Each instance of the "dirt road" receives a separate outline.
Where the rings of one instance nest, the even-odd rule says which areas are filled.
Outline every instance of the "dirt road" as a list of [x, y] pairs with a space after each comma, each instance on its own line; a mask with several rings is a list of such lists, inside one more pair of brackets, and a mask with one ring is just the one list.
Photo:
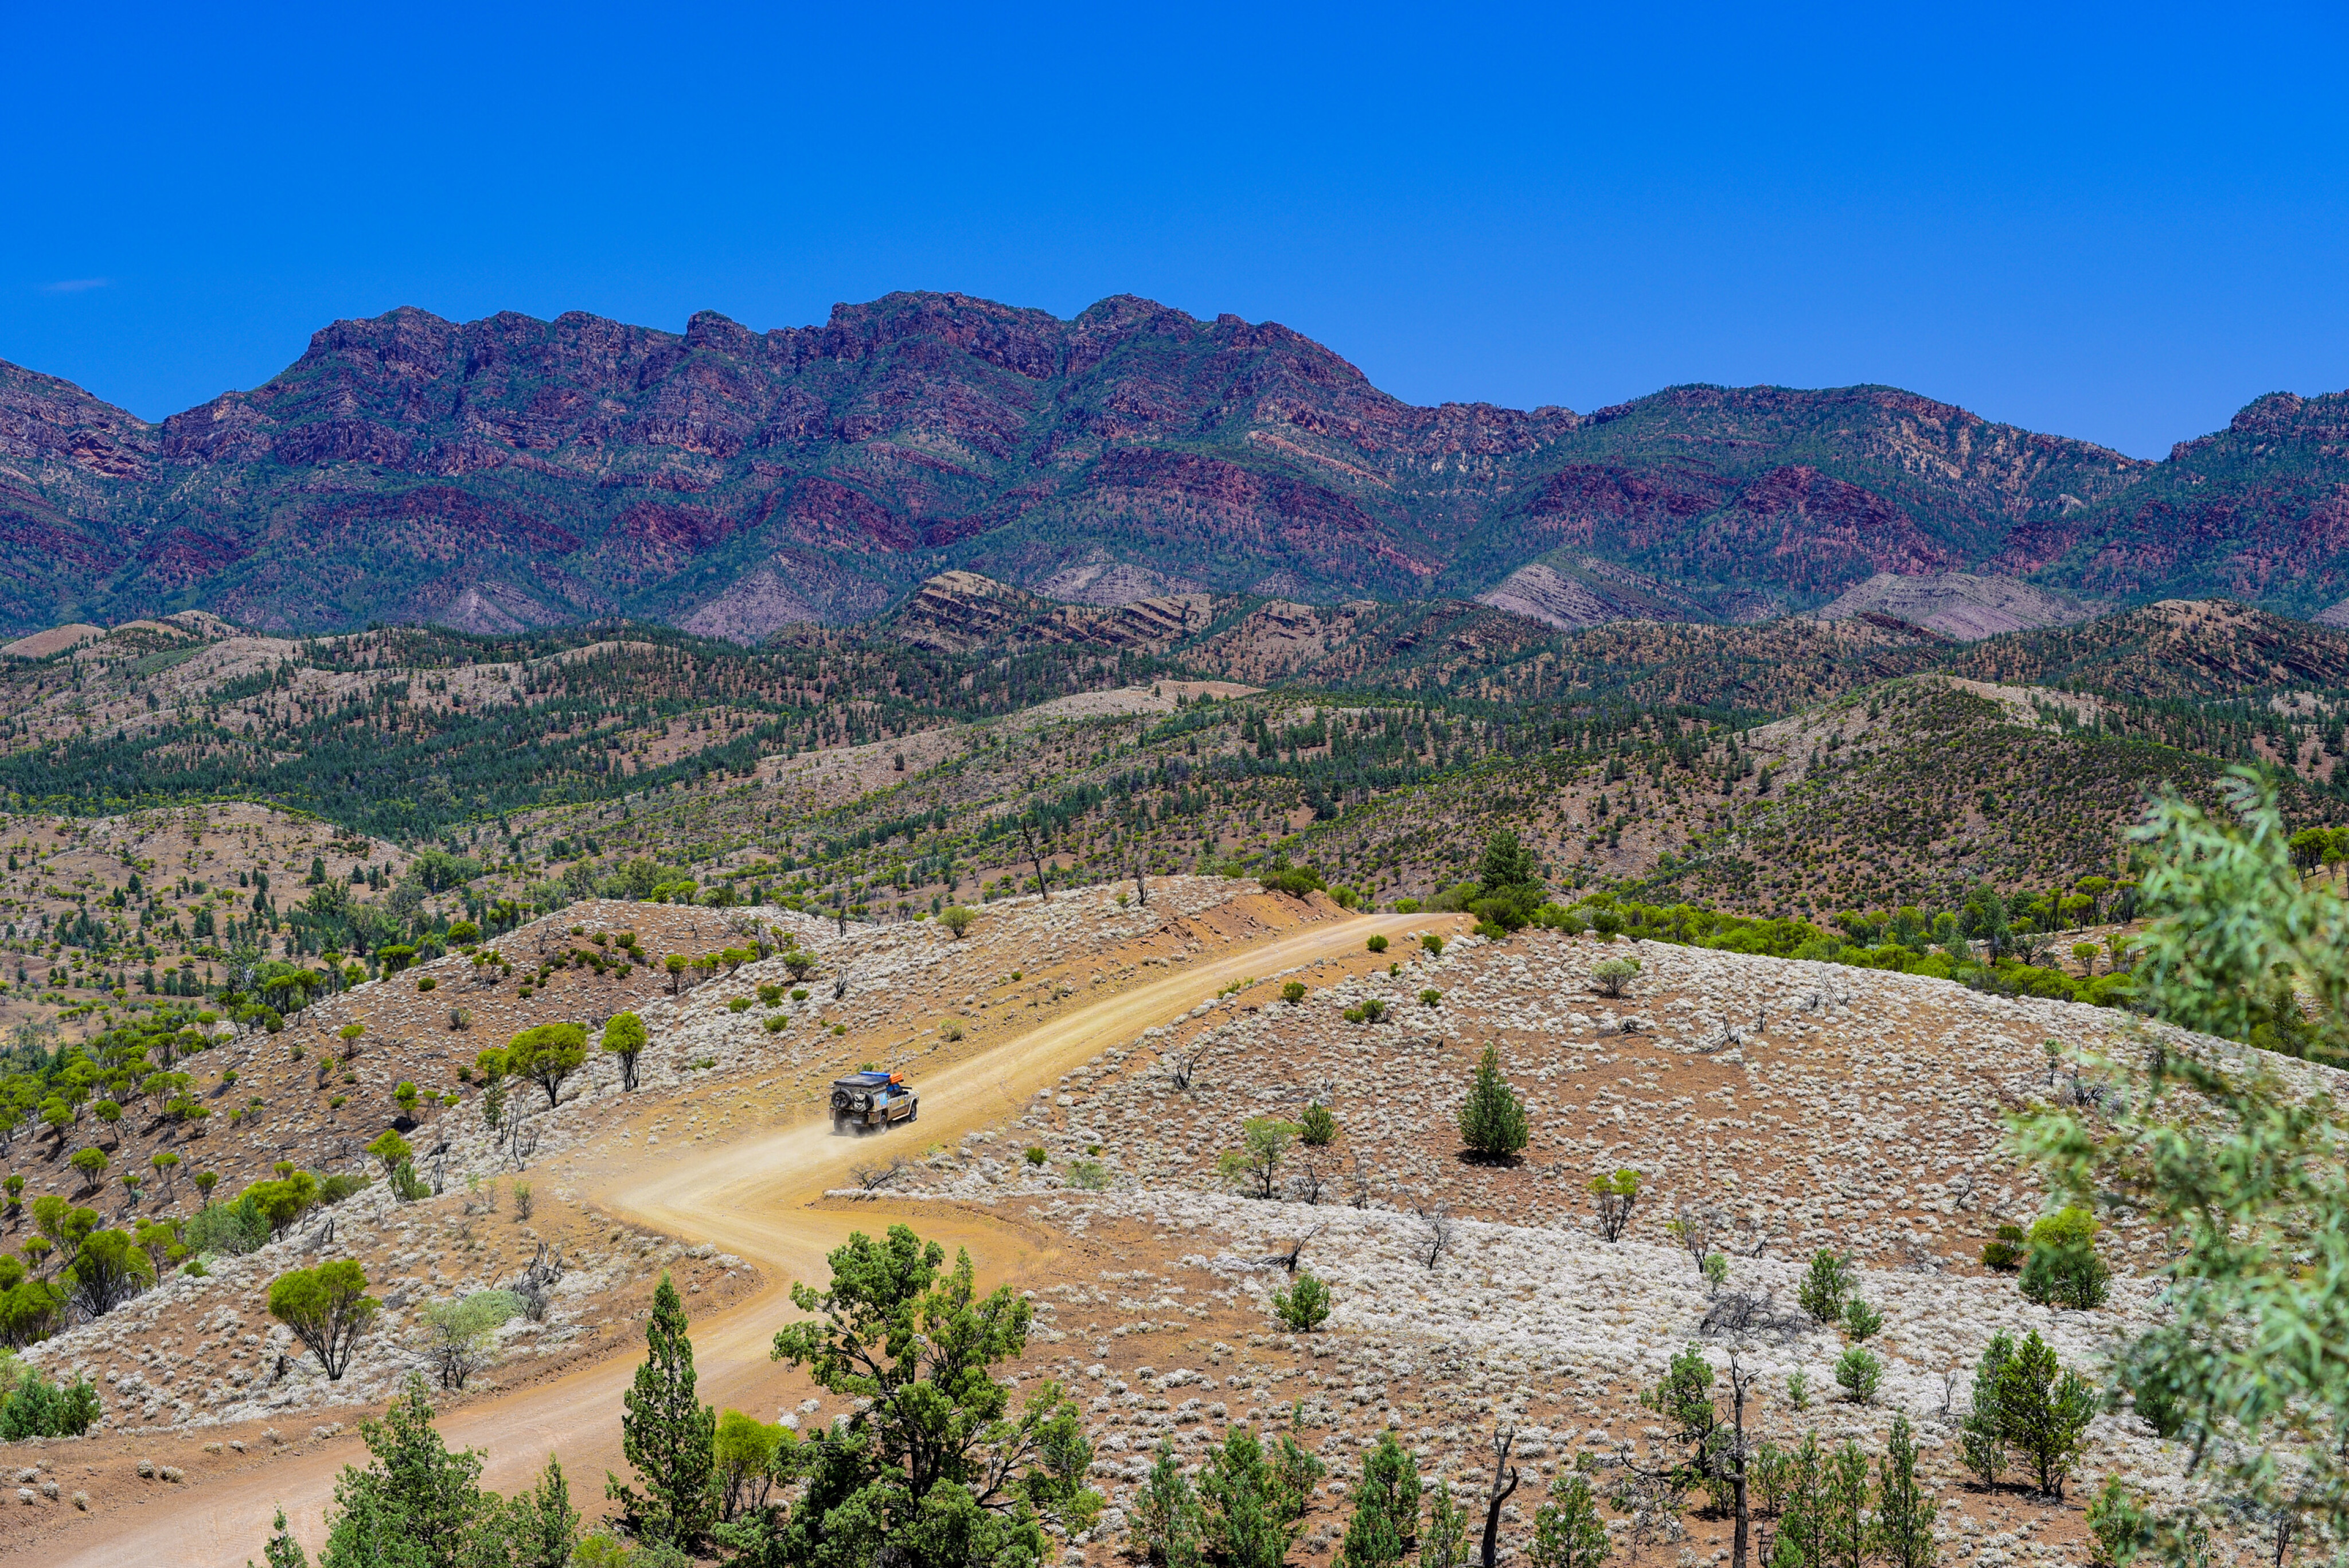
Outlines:
[[[726, 1312], [692, 1324], [701, 1399], [771, 1417], [788, 1375], [767, 1359], [774, 1331], [792, 1317], [790, 1282], [825, 1280], [824, 1256], [854, 1229], [875, 1233], [895, 1217], [891, 1204], [810, 1208], [826, 1190], [849, 1184], [849, 1168], [887, 1146], [874, 1139], [834, 1137], [825, 1120], [812, 1120], [688, 1152], [636, 1150], [565, 1160], [560, 1176], [607, 1210], [693, 1242], [708, 1241], [758, 1265], [766, 1288]], [[1174, 1019], [1231, 981], [1360, 950], [1369, 934], [1457, 929], [1461, 917], [1380, 915], [1333, 921], [1206, 956], [1169, 977], [1106, 996], [923, 1079], [917, 1147], [1000, 1122], [1061, 1075], [1149, 1027]], [[366, 1458], [355, 1442], [342, 1438], [279, 1460], [251, 1479], [202, 1486], [171, 1511], [114, 1511], [56, 1544], [54, 1568], [238, 1567], [258, 1555], [281, 1504], [314, 1557], [324, 1537], [323, 1513], [342, 1465]], [[605, 1469], [623, 1470], [618, 1441], [622, 1396], [642, 1356], [636, 1352], [452, 1412], [438, 1424], [450, 1446], [487, 1451], [484, 1485], [508, 1494], [526, 1487], [551, 1450], [561, 1456], [577, 1506], [597, 1514]], [[1009, 1274], [1050, 1241], [1011, 1220], [912, 1205], [903, 1212], [925, 1236], [970, 1250], [982, 1282]]]

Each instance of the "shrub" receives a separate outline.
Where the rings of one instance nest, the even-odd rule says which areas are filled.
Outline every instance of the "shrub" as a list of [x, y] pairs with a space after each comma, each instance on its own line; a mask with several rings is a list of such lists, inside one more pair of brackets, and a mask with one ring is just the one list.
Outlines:
[[1599, 1229], [1603, 1241], [1610, 1242], [1618, 1241], [1627, 1227], [1640, 1193], [1640, 1175], [1635, 1169], [1619, 1168], [1610, 1175], [1593, 1177], [1586, 1187], [1597, 1201]]
[[1832, 1323], [1843, 1315], [1845, 1303], [1854, 1285], [1850, 1260], [1826, 1248], [1816, 1251], [1797, 1293], [1798, 1304], [1818, 1325]]
[[1516, 1155], [1529, 1142], [1529, 1127], [1523, 1100], [1516, 1096], [1501, 1073], [1496, 1045], [1486, 1045], [1458, 1119], [1463, 1142], [1475, 1155], [1486, 1159], [1506, 1158]]
[[359, 1263], [344, 1258], [280, 1276], [271, 1286], [267, 1303], [271, 1314], [287, 1324], [318, 1359], [331, 1381], [340, 1378], [381, 1303], [365, 1294], [367, 1283]]
[[739, 996], [729, 999], [727, 1005], [729, 1012], [738, 1014], [748, 1011], [752, 1004], [752, 998], [746, 996]]
[[425, 1306], [425, 1358], [445, 1388], [463, 1389], [470, 1376], [486, 1365], [495, 1330], [525, 1310], [522, 1297], [512, 1291], [494, 1290], [476, 1293], [462, 1299], [434, 1302]]
[[2019, 1288], [2025, 1298], [2040, 1304], [2086, 1310], [2102, 1306], [2108, 1295], [2110, 1271], [2094, 1247], [2097, 1223], [2085, 1210], [2070, 1206], [2034, 1222], [2029, 1233], [2030, 1251], [2020, 1274]]
[[191, 1254], [214, 1254], [223, 1256], [243, 1256], [266, 1243], [271, 1234], [269, 1220], [254, 1199], [243, 1196], [233, 1201], [207, 1206], [187, 1221], [182, 1239]]
[[1343, 1016], [1348, 1022], [1377, 1023], [1382, 1020], [1387, 1004], [1382, 999], [1370, 998], [1343, 1011]]
[[1427, 933], [1421, 936], [1421, 940], [1423, 951], [1431, 959], [1440, 958], [1445, 947], [1445, 940], [1439, 933]]
[[1984, 1266], [1998, 1272], [2013, 1272], [2021, 1266], [2026, 1235], [2021, 1225], [2001, 1224], [1996, 1230], [1996, 1239], [1984, 1244], [1981, 1256]]
[[1112, 1183], [1106, 1168], [1098, 1160], [1085, 1159], [1073, 1162], [1070, 1168], [1071, 1184], [1081, 1190], [1092, 1191], [1106, 1190]]
[[1591, 970], [1591, 980], [1594, 986], [1602, 995], [1610, 998], [1621, 998], [1628, 981], [1640, 972], [1640, 965], [1636, 959], [1614, 958], [1602, 961]]
[[1367, 950], [1373, 953], [1384, 953], [1388, 949], [1390, 944], [1387, 937], [1382, 934], [1374, 934], [1367, 939], [1366, 945]]
[[2152, 1524], [2146, 1499], [2125, 1484], [2117, 1472], [2108, 1474], [2102, 1488], [2089, 1502], [2085, 1518], [2092, 1540], [2091, 1557], [2095, 1568], [2125, 1568], [2150, 1542]]
[[1863, 1343], [1881, 1330], [1884, 1314], [1856, 1297], [1846, 1302], [1841, 1322], [1846, 1334], [1855, 1344]]
[[757, 998], [763, 1006], [772, 1008], [780, 1005], [783, 993], [783, 987], [774, 983], [766, 983], [756, 987]]
[[98, 1394], [85, 1377], [62, 1386], [53, 1383], [36, 1369], [19, 1365], [10, 1355], [0, 1360], [0, 1442], [13, 1442], [36, 1437], [78, 1437], [85, 1434], [101, 1414]]
[[1330, 1315], [1331, 1301], [1328, 1287], [1309, 1270], [1299, 1272], [1292, 1289], [1276, 1289], [1271, 1297], [1275, 1316], [1291, 1332], [1309, 1333], [1316, 1331]]
[[1883, 1364], [1862, 1345], [1855, 1345], [1847, 1348], [1837, 1363], [1835, 1376], [1837, 1383], [1854, 1401], [1865, 1404], [1871, 1401], [1880, 1383]]
[[1257, 1198], [1269, 1199], [1276, 1194], [1279, 1168], [1299, 1129], [1298, 1125], [1276, 1118], [1252, 1118], [1243, 1123], [1243, 1147], [1226, 1151], [1218, 1157], [1217, 1170], [1222, 1179]]
[[402, 1163], [409, 1160], [413, 1154], [413, 1147], [395, 1129], [388, 1129], [367, 1146], [365, 1152], [380, 1163], [387, 1177]]
[[1301, 1002], [1307, 993], [1307, 987], [1302, 981], [1292, 980], [1284, 984], [1281, 992], [1283, 1002], [1292, 1006]]
[[1040, 1146], [1030, 1146], [1024, 1150], [1024, 1158], [1029, 1165], [1041, 1168], [1048, 1160], [1048, 1151]]
[[1324, 1105], [1317, 1103], [1307, 1106], [1301, 1115], [1299, 1126], [1301, 1141], [1309, 1147], [1319, 1147], [1327, 1146], [1339, 1135], [1339, 1124], [1332, 1112]]
[[1274, 891], [1302, 898], [1327, 887], [1323, 877], [1314, 867], [1273, 865], [1258, 877], [1261, 886], [1268, 891]]
[[416, 984], [416, 990], [420, 992], [429, 992], [437, 988], [437, 978], [429, 974], [419, 976]]
[[1789, 1402], [1796, 1411], [1807, 1410], [1810, 1402], [1807, 1373], [1800, 1367], [1789, 1374], [1787, 1381]]
[[1432, 988], [1425, 988], [1419, 992], [1419, 1000], [1423, 1006], [1433, 1009], [1440, 1005], [1443, 993], [1438, 990]]

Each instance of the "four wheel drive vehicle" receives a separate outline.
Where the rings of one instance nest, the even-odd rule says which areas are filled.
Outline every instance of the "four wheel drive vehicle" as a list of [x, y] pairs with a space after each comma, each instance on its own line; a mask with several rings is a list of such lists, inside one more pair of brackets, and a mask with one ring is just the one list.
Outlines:
[[864, 1071], [834, 1080], [830, 1099], [834, 1130], [851, 1126], [860, 1132], [868, 1127], [885, 1127], [893, 1122], [915, 1120], [918, 1108], [918, 1096], [897, 1072]]

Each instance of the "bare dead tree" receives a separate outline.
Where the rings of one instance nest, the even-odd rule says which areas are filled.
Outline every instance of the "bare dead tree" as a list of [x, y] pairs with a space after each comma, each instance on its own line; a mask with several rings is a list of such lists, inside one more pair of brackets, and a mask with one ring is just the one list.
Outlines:
[[1324, 1227], [1317, 1225], [1299, 1238], [1287, 1254], [1273, 1254], [1261, 1261], [1266, 1266], [1279, 1265], [1291, 1276], [1297, 1272], [1302, 1250]]
[[1133, 874], [1136, 888], [1137, 901], [1141, 906], [1146, 908], [1148, 900], [1146, 883], [1142, 866], [1137, 861], [1133, 867]]
[[1030, 822], [1023, 818], [1020, 824], [1022, 836], [1035, 867], [1039, 883], [1040, 898], [1044, 902], [1049, 903], [1049, 885], [1040, 850]]
[[1503, 1506], [1517, 1488], [1520, 1479], [1519, 1471], [1506, 1463], [1515, 1435], [1514, 1427], [1496, 1429], [1492, 1441], [1495, 1457], [1494, 1476], [1488, 1490], [1488, 1508], [1483, 1533], [1481, 1560], [1483, 1568], [1497, 1568], [1497, 1530]]
[[1324, 1179], [1317, 1160], [1309, 1156], [1299, 1156], [1288, 1180], [1290, 1196], [1309, 1205], [1319, 1206], [1324, 1195]]
[[1729, 1360], [1729, 1377], [1733, 1406], [1733, 1435], [1717, 1459], [1732, 1483], [1735, 1521], [1731, 1568], [1748, 1568], [1750, 1538], [1749, 1471], [1754, 1448], [1748, 1441], [1745, 1428], [1745, 1407], [1758, 1375], [1743, 1368], [1736, 1351], [1732, 1351]]
[[1209, 1049], [1209, 1038], [1205, 1033], [1195, 1036], [1185, 1048], [1169, 1054], [1166, 1059], [1171, 1082], [1177, 1090], [1190, 1089], [1196, 1070]]
[[886, 1164], [861, 1164], [852, 1167], [851, 1176], [866, 1193], [875, 1192], [896, 1182], [910, 1168], [911, 1161], [904, 1156], [898, 1156]]
[[1444, 1253], [1455, 1246], [1457, 1225], [1447, 1205], [1417, 1208], [1416, 1212], [1423, 1227], [1417, 1247], [1425, 1253], [1425, 1266], [1432, 1272], [1437, 1268]]

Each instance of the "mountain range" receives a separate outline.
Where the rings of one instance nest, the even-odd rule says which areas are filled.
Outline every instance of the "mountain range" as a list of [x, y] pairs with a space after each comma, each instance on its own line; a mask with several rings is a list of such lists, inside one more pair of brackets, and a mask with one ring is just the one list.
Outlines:
[[901, 294], [835, 308], [824, 326], [757, 333], [709, 311], [675, 334], [571, 312], [547, 322], [511, 312], [460, 325], [413, 308], [327, 326], [281, 375], [151, 424], [57, 379], [0, 361], [0, 628], [206, 609], [255, 628], [298, 632], [416, 620], [497, 632], [622, 614], [749, 642], [792, 623], [870, 618], [942, 570], [968, 570], [1059, 600], [1106, 606], [1198, 592], [1310, 600], [1474, 598], [1568, 627], [1626, 618], [1737, 623], [1803, 611], [1904, 614], [1961, 637], [2077, 619], [2094, 607], [2217, 595], [2311, 618], [2349, 596], [2349, 394], [2271, 394], [2159, 462], [2004, 424], [1894, 388], [1675, 387], [1600, 411], [1401, 402], [1328, 348], [1278, 325], [1195, 317], [1131, 296], [1103, 300], [1071, 320], [954, 294]]

